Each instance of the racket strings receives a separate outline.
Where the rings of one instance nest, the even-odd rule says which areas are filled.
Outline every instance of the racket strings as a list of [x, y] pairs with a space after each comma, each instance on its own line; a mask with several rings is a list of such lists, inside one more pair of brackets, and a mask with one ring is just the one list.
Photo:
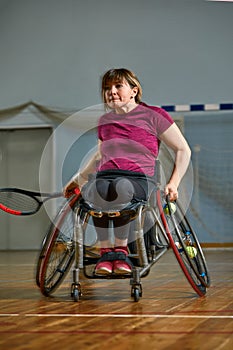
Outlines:
[[24, 212], [33, 212], [37, 210], [39, 205], [38, 201], [34, 198], [24, 194], [13, 192], [1, 192], [0, 195], [0, 203], [6, 207], [11, 209], [14, 210]]

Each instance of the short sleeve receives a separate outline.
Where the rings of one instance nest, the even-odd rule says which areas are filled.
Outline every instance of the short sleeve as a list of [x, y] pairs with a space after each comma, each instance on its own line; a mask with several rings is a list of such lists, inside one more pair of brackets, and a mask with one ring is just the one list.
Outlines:
[[167, 130], [174, 122], [173, 118], [172, 118], [168, 112], [161, 108], [156, 106], [150, 106], [144, 103], [141, 103], [141, 105], [150, 109], [155, 112], [156, 118], [156, 131], [158, 136]]

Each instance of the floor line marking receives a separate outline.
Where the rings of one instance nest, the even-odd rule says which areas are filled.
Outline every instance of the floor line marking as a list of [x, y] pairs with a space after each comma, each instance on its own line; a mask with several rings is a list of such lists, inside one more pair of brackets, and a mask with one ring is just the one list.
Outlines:
[[16, 317], [20, 316], [20, 314], [0, 314], [0, 317]]
[[0, 317], [13, 317], [11, 316], [17, 317], [15, 316], [22, 317], [66, 317], [95, 318], [93, 317], [100, 318], [152, 318], [179, 318], [200, 319], [233, 319], [233, 316], [229, 315], [175, 315], [153, 314], [143, 314], [139, 315], [133, 314], [0, 314]]

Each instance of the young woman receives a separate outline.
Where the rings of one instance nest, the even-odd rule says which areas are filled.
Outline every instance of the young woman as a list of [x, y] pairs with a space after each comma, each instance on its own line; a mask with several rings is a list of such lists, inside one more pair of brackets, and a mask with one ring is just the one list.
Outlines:
[[[82, 191], [83, 197], [102, 209], [106, 209], [129, 203], [132, 199], [147, 200], [154, 186], [153, 179], [155, 172], [155, 163], [158, 155], [160, 142], [162, 141], [175, 152], [175, 158], [174, 167], [170, 178], [164, 189], [166, 195], [170, 195], [170, 201], [178, 199], [178, 186], [189, 165], [191, 152], [185, 139], [169, 114], [164, 110], [158, 107], [150, 107], [141, 102], [142, 88], [138, 79], [132, 71], [124, 68], [108, 70], [102, 77], [102, 97], [107, 109], [106, 114], [100, 117], [98, 125], [98, 150], [93, 156], [87, 165], [76, 174], [72, 178], [64, 188], [64, 196], [69, 197], [77, 184]], [[128, 251], [127, 247], [130, 223], [130, 216], [124, 215], [113, 219], [115, 242], [114, 247], [110, 246], [108, 234], [109, 221], [107, 215], [100, 218], [93, 218], [101, 248], [100, 252], [102, 257], [96, 266], [95, 273], [100, 275], [113, 274], [130, 274], [131, 266], [125, 259], [112, 261], [106, 257], [109, 252], [120, 252], [127, 257]]]

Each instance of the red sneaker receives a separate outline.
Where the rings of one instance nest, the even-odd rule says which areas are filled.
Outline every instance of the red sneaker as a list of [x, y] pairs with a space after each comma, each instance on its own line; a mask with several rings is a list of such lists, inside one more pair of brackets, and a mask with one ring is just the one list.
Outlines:
[[115, 260], [117, 261], [114, 261], [113, 267], [113, 271], [115, 274], [119, 274], [123, 275], [125, 274], [129, 274], [133, 271], [132, 270], [129, 264], [128, 265], [125, 261], [119, 260]]
[[113, 261], [104, 261], [104, 259], [103, 255], [107, 253], [112, 252], [112, 249], [110, 248], [101, 248], [100, 253], [100, 254], [103, 259], [102, 261], [98, 262], [97, 263], [95, 269], [95, 274], [102, 275], [107, 275], [112, 274], [113, 270]]
[[[116, 274], [124, 275], [125, 274], [130, 274], [132, 271], [132, 269], [130, 265], [124, 260], [115, 260], [113, 263], [113, 272]], [[116, 247], [114, 250], [114, 252], [120, 252], [124, 254], [126, 256], [128, 255], [128, 251], [127, 247]]]
[[102, 275], [107, 275], [112, 274], [113, 268], [113, 262], [111, 261], [104, 261], [97, 263], [97, 264], [95, 268], [95, 274]]

